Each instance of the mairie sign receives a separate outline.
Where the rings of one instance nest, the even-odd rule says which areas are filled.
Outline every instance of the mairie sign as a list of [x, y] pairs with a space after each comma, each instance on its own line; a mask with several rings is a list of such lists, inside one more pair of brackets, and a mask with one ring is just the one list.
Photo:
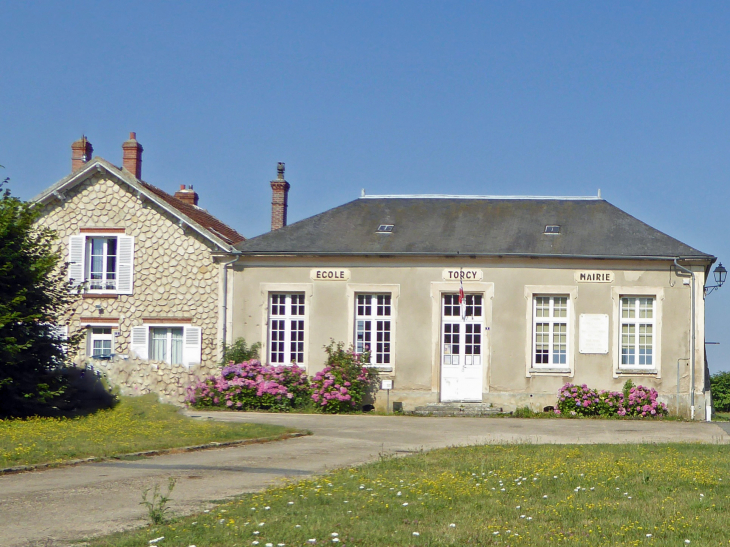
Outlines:
[[598, 271], [587, 270], [583, 271], [575, 271], [575, 281], [579, 283], [613, 283], [614, 279], [614, 273], [611, 271]]
[[481, 281], [483, 278], [483, 272], [481, 269], [467, 268], [461, 268], [457, 269], [444, 269], [442, 273], [442, 279], [445, 281]]

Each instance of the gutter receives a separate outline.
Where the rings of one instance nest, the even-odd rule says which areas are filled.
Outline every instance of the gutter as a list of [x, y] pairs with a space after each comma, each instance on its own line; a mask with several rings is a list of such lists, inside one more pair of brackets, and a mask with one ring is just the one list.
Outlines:
[[239, 257], [237, 256], [228, 262], [220, 262], [223, 266], [223, 303], [221, 312], [222, 318], [222, 340], [223, 344], [227, 344], [227, 314], [228, 308], [227, 304], [228, 300], [228, 267], [236, 262]]

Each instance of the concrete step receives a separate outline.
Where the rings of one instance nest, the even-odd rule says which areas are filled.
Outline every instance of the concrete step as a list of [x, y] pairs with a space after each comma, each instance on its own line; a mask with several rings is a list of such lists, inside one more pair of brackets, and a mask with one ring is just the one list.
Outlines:
[[502, 408], [495, 407], [487, 403], [432, 403], [427, 405], [417, 407], [409, 414], [424, 416], [468, 416], [472, 417], [485, 416], [491, 416], [502, 413]]

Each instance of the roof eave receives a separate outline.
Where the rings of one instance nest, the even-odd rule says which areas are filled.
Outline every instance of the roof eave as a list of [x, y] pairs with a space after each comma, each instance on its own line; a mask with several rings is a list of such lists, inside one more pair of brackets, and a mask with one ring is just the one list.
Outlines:
[[147, 189], [130, 173], [124, 169], [119, 169], [101, 158], [94, 158], [83, 168], [65, 177], [31, 200], [34, 203], [46, 204], [53, 198], [62, 199], [59, 195], [79, 182], [86, 179], [94, 172], [99, 172], [103, 170], [127, 184], [147, 199], [153, 202], [161, 208], [182, 221], [225, 252], [231, 254], [238, 254], [239, 252], [232, 243], [228, 243], [191, 219], [186, 215], [171, 206]]

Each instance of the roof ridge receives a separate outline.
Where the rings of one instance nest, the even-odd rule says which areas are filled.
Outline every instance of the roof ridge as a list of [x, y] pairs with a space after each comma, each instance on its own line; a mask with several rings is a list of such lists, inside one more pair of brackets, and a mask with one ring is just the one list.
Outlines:
[[605, 201], [602, 197], [598, 196], [526, 196], [508, 195], [504, 196], [494, 195], [464, 195], [442, 194], [391, 194], [387, 195], [362, 195], [357, 199], [486, 199], [496, 200], [498, 199], [507, 200], [569, 200], [592, 201]]

